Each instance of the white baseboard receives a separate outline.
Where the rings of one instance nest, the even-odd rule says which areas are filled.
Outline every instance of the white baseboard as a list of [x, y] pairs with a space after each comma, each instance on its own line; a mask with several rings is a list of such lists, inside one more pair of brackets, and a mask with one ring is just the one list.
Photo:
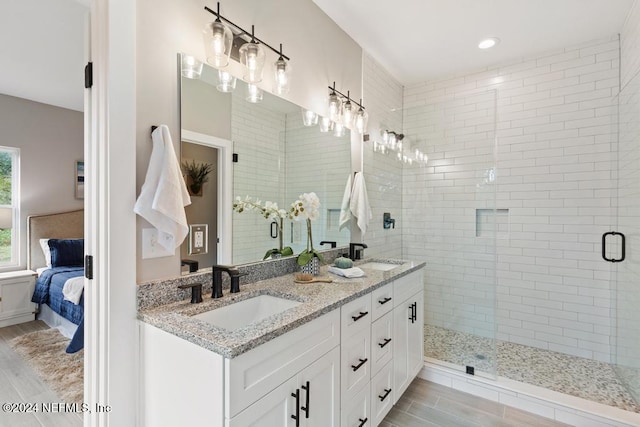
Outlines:
[[435, 363], [433, 359], [428, 359], [418, 376], [423, 379], [497, 402], [564, 423], [579, 427], [636, 427], [640, 426], [640, 414], [631, 412], [524, 383], [501, 377], [494, 379], [478, 376], [472, 376], [446, 366], [439, 361]]

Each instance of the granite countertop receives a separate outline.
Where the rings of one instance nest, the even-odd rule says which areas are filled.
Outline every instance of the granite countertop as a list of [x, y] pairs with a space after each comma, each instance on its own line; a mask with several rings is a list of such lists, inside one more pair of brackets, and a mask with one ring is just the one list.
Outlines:
[[[142, 321], [186, 340], [228, 358], [236, 357], [266, 342], [302, 325], [400, 277], [424, 267], [425, 263], [383, 260], [383, 262], [398, 264], [398, 267], [385, 271], [362, 268], [366, 275], [359, 278], [344, 278], [328, 272], [326, 266], [321, 267], [320, 277], [332, 277], [333, 283], [294, 283], [294, 273], [241, 285], [241, 292], [232, 294], [226, 289], [223, 298], [213, 299], [208, 295], [203, 295], [203, 303], [191, 304], [188, 299], [154, 308], [139, 310], [138, 318]], [[226, 305], [262, 294], [285, 298], [301, 302], [298, 306], [233, 331], [229, 331], [212, 325], [191, 316], [215, 309]], [[366, 260], [355, 264], [359, 266], [374, 260]]]

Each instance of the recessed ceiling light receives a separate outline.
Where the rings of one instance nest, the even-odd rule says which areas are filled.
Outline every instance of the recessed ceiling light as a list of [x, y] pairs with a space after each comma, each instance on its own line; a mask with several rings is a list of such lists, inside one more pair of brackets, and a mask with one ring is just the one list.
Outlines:
[[488, 49], [498, 44], [500, 40], [497, 38], [493, 37], [482, 40], [478, 45], [478, 48], [483, 49]]

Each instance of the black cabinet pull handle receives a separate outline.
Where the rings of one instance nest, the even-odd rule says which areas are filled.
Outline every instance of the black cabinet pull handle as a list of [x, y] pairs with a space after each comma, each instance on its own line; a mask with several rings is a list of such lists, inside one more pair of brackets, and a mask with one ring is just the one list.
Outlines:
[[354, 372], [361, 368], [368, 360], [367, 358], [363, 359], [359, 359], [359, 362], [361, 362], [357, 365], [351, 365], [351, 367]]
[[381, 300], [378, 300], [379, 304], [382, 305], [383, 305], [392, 300], [392, 298], [391, 297], [387, 297]]
[[386, 392], [382, 395], [379, 395], [380, 400], [383, 401], [385, 400], [392, 390], [391, 388], [383, 390]]
[[[602, 247], [601, 252], [602, 258], [606, 261], [614, 263], [616, 262], [620, 262], [624, 261], [625, 257], [625, 253], [626, 241], [624, 233], [614, 232], [607, 232], [602, 235]], [[617, 259], [615, 258], [608, 258], [606, 255], [606, 241], [608, 235], [615, 236], [621, 236], [621, 257]]]
[[300, 404], [299, 400], [300, 396], [300, 390], [298, 389], [297, 388], [295, 393], [291, 393], [291, 396], [295, 398], [296, 400], [296, 411], [295, 415], [291, 415], [291, 418], [295, 420], [296, 422], [296, 427], [299, 427], [300, 419]]
[[410, 317], [407, 319], [411, 320], [412, 323], [414, 323], [414, 307], [413, 303], [409, 306], [410, 310]]
[[416, 321], [417, 321], [417, 302], [415, 302], [412, 304], [413, 306], [412, 324], [413, 323]]
[[364, 317], [368, 314], [368, 310], [367, 312], [359, 312], [361, 313], [357, 316], [352, 316], [352, 318], [354, 322], [359, 320], [360, 319]]
[[368, 418], [364, 418], [364, 419], [359, 418], [360, 423], [358, 427], [363, 427], [366, 423], [368, 420]]
[[390, 338], [386, 338], [383, 343], [379, 343], [377, 344], [381, 347], [379, 348], [384, 348], [387, 344], [391, 342], [393, 340]]
[[301, 388], [306, 391], [305, 406], [301, 407], [302, 410], [305, 411], [305, 418], [309, 419], [309, 414], [310, 406], [309, 401], [310, 403], [310, 382], [306, 380], [306, 385], [302, 385]]

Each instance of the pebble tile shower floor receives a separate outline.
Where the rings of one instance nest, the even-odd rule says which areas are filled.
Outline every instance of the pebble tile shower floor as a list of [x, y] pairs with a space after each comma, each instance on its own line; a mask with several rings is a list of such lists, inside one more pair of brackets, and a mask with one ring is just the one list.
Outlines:
[[425, 325], [425, 356], [435, 359], [463, 366], [472, 366], [478, 371], [493, 373], [494, 359], [497, 358], [497, 375], [503, 377], [541, 387], [630, 411], [640, 413], [640, 407], [619, 381], [612, 367], [605, 363], [555, 352], [503, 341], [497, 341], [495, 355], [492, 346], [492, 340], [435, 326]]

